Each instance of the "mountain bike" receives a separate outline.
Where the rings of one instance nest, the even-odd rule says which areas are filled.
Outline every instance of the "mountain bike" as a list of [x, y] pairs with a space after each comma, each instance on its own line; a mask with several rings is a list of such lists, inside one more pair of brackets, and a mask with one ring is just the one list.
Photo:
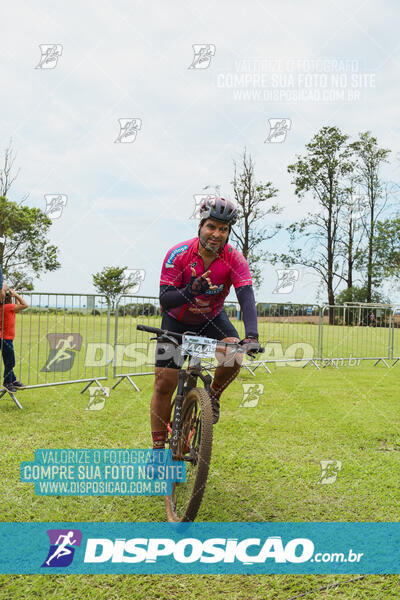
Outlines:
[[[214, 358], [218, 349], [232, 347], [238, 352], [244, 352], [244, 348], [238, 343], [229, 343], [198, 336], [189, 332], [182, 334], [173, 333], [162, 329], [137, 324], [137, 329], [156, 334], [157, 341], [172, 343], [177, 349], [180, 345], [184, 356], [190, 357], [187, 369], [180, 369], [176, 394], [171, 407], [172, 420], [168, 425], [168, 434], [166, 442], [172, 451], [172, 460], [186, 461], [186, 482], [172, 483], [172, 494], [165, 497], [166, 519], [171, 522], [191, 521], [195, 519], [201, 503], [206, 485], [211, 458], [213, 434], [213, 417], [210, 390], [212, 379], [210, 372], [216, 365], [202, 366], [202, 358]], [[198, 377], [203, 383], [205, 388], [197, 387]]]

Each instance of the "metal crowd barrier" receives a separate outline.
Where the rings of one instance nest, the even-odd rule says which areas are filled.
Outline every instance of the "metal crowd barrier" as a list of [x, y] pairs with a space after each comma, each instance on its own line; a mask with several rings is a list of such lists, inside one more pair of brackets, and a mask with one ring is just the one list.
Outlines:
[[313, 304], [267, 303], [257, 303], [259, 339], [266, 350], [258, 362], [266, 369], [268, 363], [284, 366], [288, 364], [297, 367], [303, 367], [312, 362], [319, 356], [320, 342], [320, 306]]
[[[93, 382], [102, 388], [100, 381], [107, 379], [108, 374], [110, 339], [110, 310], [105, 297], [100, 295], [41, 293], [31, 292], [23, 295], [30, 308], [16, 314], [16, 335], [14, 341], [16, 364], [14, 371], [18, 380], [23, 382], [26, 388], [48, 387], [73, 383], [85, 383], [84, 392]], [[0, 393], [0, 397], [7, 392], [3, 389]], [[4, 368], [1, 360], [1, 377]]]
[[[245, 357], [242, 366], [254, 375], [257, 368], [261, 366], [269, 373], [268, 363], [276, 363], [282, 365], [304, 366], [313, 360], [318, 354], [320, 339], [319, 327], [320, 323], [320, 308], [316, 305], [292, 305], [275, 303], [258, 305], [258, 314], [260, 342], [265, 348], [265, 352], [258, 361]], [[152, 297], [126, 295], [121, 298], [116, 306], [115, 317], [113, 357], [113, 377], [117, 380], [112, 387], [116, 388], [125, 378], [135, 389], [139, 389], [134, 380], [136, 376], [154, 374], [155, 347], [156, 341], [151, 339], [153, 335], [136, 329], [138, 323], [156, 327], [161, 326], [161, 311], [158, 298]], [[241, 319], [239, 302], [229, 301], [225, 305], [225, 311], [241, 337], [245, 337], [244, 324]]]
[[322, 326], [320, 359], [325, 362], [325, 366], [329, 364], [336, 367], [339, 360], [354, 364], [362, 360], [370, 360], [375, 361], [375, 365], [382, 361], [388, 367], [387, 361], [393, 358], [394, 328], [394, 307], [390, 305], [375, 304], [349, 303], [342, 306], [326, 306], [322, 308]]
[[[153, 336], [136, 328], [139, 323], [157, 327], [161, 326], [161, 310], [157, 297], [125, 295], [121, 297], [114, 308], [110, 308], [103, 295], [40, 293], [24, 293], [30, 308], [16, 315], [16, 336], [14, 342], [16, 361], [15, 371], [17, 378], [30, 388], [62, 385], [72, 383], [84, 383], [83, 393], [93, 382], [102, 388], [102, 382], [112, 374], [115, 388], [125, 379], [138, 390], [134, 377], [154, 373], [155, 340], [150, 340]], [[260, 342], [265, 348], [265, 353], [256, 360], [245, 358], [242, 366], [254, 375], [257, 368], [261, 367], [270, 373], [268, 365], [304, 367], [311, 363], [316, 367], [360, 364], [360, 360], [372, 360], [375, 365], [382, 361], [388, 368], [390, 359], [393, 365], [400, 361], [400, 307], [395, 305], [353, 304], [320, 307], [314, 304], [257, 303]], [[238, 302], [228, 301], [225, 305], [225, 310], [242, 338], [245, 333]], [[20, 406], [14, 395], [13, 400]]]
[[158, 298], [152, 297], [124, 295], [118, 301], [115, 312], [113, 358], [113, 377], [117, 380], [111, 388], [115, 389], [125, 378], [137, 390], [139, 389], [133, 379], [134, 376], [150, 374], [154, 374], [155, 345], [156, 341], [151, 339], [153, 335], [136, 329], [137, 323], [155, 327], [161, 327], [161, 310]]

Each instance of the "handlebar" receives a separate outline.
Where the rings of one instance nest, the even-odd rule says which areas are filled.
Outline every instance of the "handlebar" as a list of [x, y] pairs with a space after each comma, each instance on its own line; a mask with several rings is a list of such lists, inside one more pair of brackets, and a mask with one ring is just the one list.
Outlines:
[[138, 324], [136, 329], [143, 331], [156, 334], [157, 336], [166, 335], [171, 335], [181, 340], [182, 342], [182, 335], [184, 334], [180, 334], [172, 332], [158, 328]]
[[[156, 334], [158, 336], [170, 336], [174, 337], [178, 339], [182, 342], [183, 334], [172, 332], [158, 328], [154, 327], [146, 326], [147, 325], [138, 324], [136, 329], [143, 331]], [[216, 344], [233, 347], [243, 347], [237, 342], [234, 343], [230, 342], [225, 342], [218, 340]], [[266, 350], [261, 346], [257, 353], [262, 353]], [[193, 335], [197, 335], [193, 332], [188, 331], [187, 333], [193, 333]]]

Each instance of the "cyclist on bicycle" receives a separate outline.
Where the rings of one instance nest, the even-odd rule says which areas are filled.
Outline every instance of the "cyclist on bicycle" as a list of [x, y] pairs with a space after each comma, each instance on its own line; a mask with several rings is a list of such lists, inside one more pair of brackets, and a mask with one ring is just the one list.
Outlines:
[[[237, 218], [237, 208], [228, 200], [218, 197], [205, 200], [201, 206], [198, 237], [177, 244], [168, 251], [163, 264], [160, 285], [160, 302], [163, 314], [161, 328], [176, 333], [192, 332], [198, 335], [232, 343], [239, 342], [239, 336], [235, 328], [229, 320], [223, 305], [233, 283], [242, 312], [245, 328], [245, 337], [240, 343], [245, 346], [246, 353], [251, 355], [259, 350], [256, 307], [251, 277], [247, 261], [240, 252], [227, 243], [230, 231]], [[178, 382], [178, 372], [185, 360], [171, 343], [157, 342], [154, 392], [151, 402], [151, 425], [154, 448], [164, 448], [171, 407], [171, 399]], [[221, 394], [237, 375], [240, 369], [242, 355], [238, 354], [229, 361], [225, 360], [217, 366], [211, 388], [214, 425], [219, 419], [219, 401]]]

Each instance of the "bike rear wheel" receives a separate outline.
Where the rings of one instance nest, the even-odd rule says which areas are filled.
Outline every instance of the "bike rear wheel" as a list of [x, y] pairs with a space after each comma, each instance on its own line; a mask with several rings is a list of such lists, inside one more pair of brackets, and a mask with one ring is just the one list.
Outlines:
[[182, 411], [182, 425], [177, 454], [172, 458], [177, 461], [186, 459], [186, 481], [181, 483], [173, 483], [172, 494], [165, 497], [167, 520], [171, 522], [188, 521], [193, 521], [197, 514], [203, 497], [211, 459], [213, 423], [211, 400], [206, 390], [202, 388], [194, 388], [188, 393], [183, 402]]

